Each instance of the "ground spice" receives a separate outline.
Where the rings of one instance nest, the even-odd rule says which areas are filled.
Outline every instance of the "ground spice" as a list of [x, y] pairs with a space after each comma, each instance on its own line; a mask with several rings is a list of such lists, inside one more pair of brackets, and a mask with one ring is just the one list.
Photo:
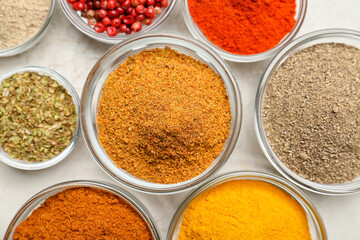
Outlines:
[[14, 240], [57, 239], [96, 239], [103, 240], [108, 239], [131, 240], [137, 239], [142, 240], [148, 240], [153, 239], [150, 231], [142, 217], [138, 214], [136, 210], [121, 198], [111, 193], [98, 189], [81, 187], [77, 188], [68, 189], [50, 197], [38, 208], [33, 211], [31, 215], [16, 228], [13, 237]]
[[350, 181], [360, 175], [360, 50], [356, 48], [342, 44], [332, 43], [317, 44], [302, 50], [289, 57], [276, 71], [270, 79], [266, 87], [263, 102], [263, 118], [266, 135], [271, 147], [280, 160], [292, 171], [301, 177], [320, 183], [334, 184]]
[[261, 239], [274, 240], [311, 240], [306, 214], [300, 204], [284, 191], [268, 183], [250, 180], [236, 180], [221, 184], [203, 193], [190, 203], [185, 213], [180, 230], [179, 236], [179, 240], [199, 239], [204, 240], [210, 239], [215, 240], [219, 239], [236, 240], [257, 240]]
[[51, 5], [51, 0], [0, 0], [0, 48], [7, 48], [14, 47], [20, 45], [24, 43], [34, 36], [39, 30], [45, 21], [49, 13]]
[[230, 131], [231, 115], [228, 97], [223, 81], [210, 67], [188, 56], [168, 48], [145, 50], [129, 58], [110, 74], [104, 86], [98, 108], [97, 120], [100, 143], [106, 152], [116, 165], [138, 178], [157, 183], [175, 183], [188, 180], [202, 173], [220, 155]]
[[221, 48], [227, 51], [235, 54], [248, 55], [264, 52], [276, 46], [293, 28], [295, 24], [296, 0], [187, 0], [190, 13], [194, 21], [209, 40]]
[[65, 148], [69, 146], [74, 136], [74, 133], [77, 126], [77, 114], [73, 100], [64, 87], [50, 77], [45, 75], [41, 75], [35, 72], [16, 73], [10, 77], [3, 80], [0, 85], [0, 144], [3, 150], [12, 158], [23, 160], [30, 162], [40, 162], [48, 160], [61, 153]]

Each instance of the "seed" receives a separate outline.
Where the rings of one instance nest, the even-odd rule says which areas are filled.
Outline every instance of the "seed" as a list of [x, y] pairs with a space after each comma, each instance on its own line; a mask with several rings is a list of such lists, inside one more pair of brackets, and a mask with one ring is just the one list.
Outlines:
[[106, 30], [109, 36], [112, 37], [116, 36], [118, 33], [118, 32], [117, 28], [113, 27], [114, 26], [110, 26], [106, 28]]
[[138, 5], [136, 8], [136, 12], [139, 14], [144, 14], [146, 9], [143, 5]]
[[106, 26], [101, 22], [99, 22], [95, 24], [94, 28], [96, 32], [101, 33], [105, 31], [106, 30]]
[[95, 16], [95, 11], [93, 10], [88, 10], [86, 13], [87, 18], [94, 18]]
[[110, 25], [112, 21], [107, 15], [106, 18], [105, 16], [102, 20], [102, 23], [106, 26]]
[[111, 25], [114, 27], [116, 27], [116, 28], [120, 26], [121, 22], [120, 18], [115, 18], [111, 21]]
[[148, 7], [145, 11], [145, 15], [150, 18], [154, 16], [155, 15], [155, 11], [153, 7]]
[[142, 28], [142, 26], [140, 22], [136, 22], [132, 24], [131, 29], [135, 32], [139, 32]]

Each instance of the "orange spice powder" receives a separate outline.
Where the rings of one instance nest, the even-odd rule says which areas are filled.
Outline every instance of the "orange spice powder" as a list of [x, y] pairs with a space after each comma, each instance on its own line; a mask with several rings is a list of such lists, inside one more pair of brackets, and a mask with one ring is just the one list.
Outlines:
[[221, 77], [208, 66], [184, 54], [179, 53], [167, 47], [163, 49], [157, 49], [145, 50], [129, 58], [112, 72], [105, 83], [98, 107], [97, 120], [100, 143], [108, 155], [118, 167], [123, 169], [136, 177], [150, 182], [167, 184], [180, 182], [188, 180], [200, 174], [208, 168], [221, 152], [230, 131], [231, 115], [229, 102], [225, 87]]
[[110, 239], [127, 240], [132, 240], [136, 239], [143, 240], [149, 240], [153, 239], [151, 233], [144, 220], [135, 209], [122, 199], [114, 194], [97, 189], [81, 187], [66, 190], [50, 197], [38, 208], [33, 211], [31, 215], [16, 228], [13, 237], [14, 240], [31, 240], [42, 239], [46, 240], [63, 239], [82, 240], [91, 239], [106, 240]]
[[296, 22], [295, 18], [296, 8], [296, 0], [184, 0], [188, 1], [189, 11], [194, 21], [209, 40], [221, 48], [231, 53], [243, 55], [249, 55], [264, 52], [276, 46], [293, 28]]

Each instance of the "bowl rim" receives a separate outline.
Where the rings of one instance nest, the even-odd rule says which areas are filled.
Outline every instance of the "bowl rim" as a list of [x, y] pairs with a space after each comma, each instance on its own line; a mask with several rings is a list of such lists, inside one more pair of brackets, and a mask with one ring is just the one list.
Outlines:
[[307, 10], [308, 0], [299, 0], [299, 18], [296, 22], [292, 30], [274, 47], [264, 52], [259, 53], [250, 55], [243, 55], [231, 53], [221, 48], [212, 42], [203, 34], [201, 30], [193, 20], [189, 10], [188, 4], [188, 0], [183, 0], [183, 16], [185, 20], [186, 25], [192, 36], [196, 39], [200, 40], [209, 47], [215, 51], [223, 58], [226, 60], [236, 62], [247, 63], [259, 61], [269, 58], [275, 55], [279, 51], [287, 45], [296, 35], [300, 29], [302, 25], [306, 15]]
[[325, 29], [311, 32], [300, 37], [292, 41], [275, 56], [269, 64], [262, 77], [257, 89], [257, 92], [255, 98], [254, 110], [255, 130], [257, 139], [262, 150], [267, 159], [278, 172], [290, 182], [302, 188], [312, 192], [324, 195], [347, 195], [356, 193], [360, 191], [360, 179], [354, 182], [339, 184], [321, 184], [300, 177], [288, 169], [278, 158], [271, 148], [266, 136], [262, 116], [262, 102], [267, 82], [273, 71], [285, 61], [289, 57], [293, 54], [295, 50], [307, 43], [321, 39], [325, 39], [331, 37], [340, 37], [344, 39], [354, 39], [360, 43], [360, 32], [358, 31], [340, 28], [333, 28], [329, 29]]
[[63, 12], [66, 17], [72, 24], [75, 27], [81, 32], [87, 36], [93, 39], [104, 43], [111, 44], [116, 44], [124, 40], [130, 39], [137, 36], [150, 31], [158, 27], [166, 21], [168, 17], [173, 11], [178, 0], [173, 0], [169, 1], [169, 4], [161, 14], [155, 18], [155, 21], [151, 24], [147, 26], [139, 32], [134, 33], [134, 32], [128, 35], [124, 34], [119, 34], [114, 37], [109, 37], [104, 31], [104, 34], [100, 34], [94, 31], [94, 29], [89, 26], [84, 22], [79, 22], [82, 21], [81, 17], [77, 13], [77, 12], [72, 9], [69, 3], [65, 0], [58, 0], [60, 6]]
[[51, 6], [50, 6], [48, 15], [45, 20], [41, 27], [40, 27], [36, 33], [36, 34], [26, 41], [19, 45], [12, 47], [8, 48], [4, 48], [4, 49], [0, 48], [0, 57], [7, 57], [16, 55], [24, 52], [28, 50], [36, 44], [44, 36], [53, 17], [55, 11], [56, 0], [51, 0]]
[[[81, 100], [82, 121], [83, 133], [86, 144], [93, 158], [104, 171], [112, 178], [116, 181], [138, 191], [153, 194], [169, 194], [184, 191], [195, 186], [209, 177], [219, 170], [226, 162], [230, 156], [234, 148], [240, 133], [242, 118], [242, 104], [240, 91], [235, 78], [232, 73], [229, 67], [223, 59], [214, 52], [207, 48], [200, 42], [180, 34], [164, 32], [152, 33], [143, 34], [135, 38], [129, 39], [114, 46], [105, 53], [94, 66], [90, 72], [84, 85]], [[90, 123], [89, 116], [91, 116], [90, 104], [92, 97], [88, 92], [93, 81], [92, 79], [103, 62], [110, 56], [117, 51], [121, 51], [131, 44], [134, 49], [137, 43], [139, 48], [145, 45], [142, 41], [160, 38], [165, 41], [164, 46], [167, 44], [172, 44], [191, 49], [189, 46], [185, 46], [184, 42], [193, 46], [201, 49], [209, 55], [220, 67], [226, 75], [230, 89], [234, 92], [234, 111], [232, 115], [233, 132], [228, 137], [229, 144], [220, 155], [223, 154], [222, 158], [217, 161], [216, 165], [211, 166], [211, 170], [205, 170], [206, 174], [204, 175], [201, 174], [194, 178], [187, 181], [174, 184], [160, 184], [144, 181], [140, 183], [133, 182], [139, 178], [129, 176], [130, 180], [126, 180], [120, 175], [107, 168], [97, 153], [94, 144], [98, 140], [88, 136], [94, 132], [94, 128]], [[171, 41], [179, 41], [178, 43], [170, 42]]]
[[36, 162], [32, 163], [21, 160], [13, 159], [8, 156], [5, 157], [3, 154], [0, 154], [0, 161], [12, 167], [23, 170], [38, 170], [47, 168], [55, 165], [60, 162], [67, 157], [74, 148], [80, 136], [81, 132], [81, 119], [80, 100], [78, 95], [76, 91], [70, 82], [65, 78], [57, 72], [46, 67], [34, 66], [20, 66], [22, 67], [17, 67], [10, 70], [0, 76], [0, 83], [5, 79], [10, 77], [14, 74], [18, 73], [31, 72], [35, 72], [41, 75], [49, 76], [56, 81], [66, 89], [68, 93], [72, 98], [77, 114], [77, 126], [74, 132], [74, 135], [69, 145], [59, 154], [53, 158], [42, 162]]
[[[4, 239], [9, 239], [17, 226], [15, 226], [22, 216], [29, 210], [33, 211], [38, 208], [40, 203], [44, 201], [50, 197], [60, 192], [70, 189], [85, 187], [93, 188], [98, 189], [114, 194], [122, 199], [133, 208], [138, 212], [141, 217], [146, 223], [152, 235], [154, 240], [160, 240], [160, 238], [155, 224], [152, 218], [147, 209], [137, 198], [127, 191], [109, 183], [101, 181], [83, 180], [73, 180], [71, 181], [67, 181], [55, 184], [42, 190], [34, 195], [30, 198], [21, 206], [12, 219], [4, 235]], [[35, 207], [32, 205], [36, 203]]]
[[[327, 234], [325, 226], [321, 216], [319, 212], [309, 197], [296, 186], [290, 182], [283, 178], [274, 174], [267, 173], [258, 171], [233, 171], [221, 175], [211, 179], [207, 181], [188, 194], [177, 209], [174, 214], [169, 225], [166, 240], [172, 240], [175, 233], [176, 228], [183, 218], [179, 219], [185, 212], [189, 204], [196, 198], [208, 190], [213, 188], [226, 182], [240, 180], [252, 180], [264, 182], [271, 184], [276, 187], [284, 191], [288, 194], [299, 203], [304, 210], [312, 219], [316, 225], [316, 229], [318, 233], [322, 238], [320, 239], [327, 240]], [[301, 200], [302, 202], [298, 201]]]

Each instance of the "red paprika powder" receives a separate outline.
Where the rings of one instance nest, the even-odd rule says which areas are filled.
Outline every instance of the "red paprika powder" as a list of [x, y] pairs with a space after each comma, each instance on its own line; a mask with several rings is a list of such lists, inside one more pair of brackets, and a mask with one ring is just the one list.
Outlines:
[[294, 17], [296, 12], [296, 0], [187, 0], [191, 16], [192, 16], [194, 21], [200, 28], [204, 34], [209, 40], [223, 49], [234, 54], [249, 55], [264, 52], [276, 46], [286, 34], [292, 30], [296, 22]]
[[13, 240], [86, 240], [90, 239], [103, 240], [153, 240], [151, 232], [142, 216], [125, 200], [114, 194], [100, 189], [85, 187], [67, 189], [47, 198], [43, 204], [32, 212], [30, 216], [19, 225], [14, 231]]

